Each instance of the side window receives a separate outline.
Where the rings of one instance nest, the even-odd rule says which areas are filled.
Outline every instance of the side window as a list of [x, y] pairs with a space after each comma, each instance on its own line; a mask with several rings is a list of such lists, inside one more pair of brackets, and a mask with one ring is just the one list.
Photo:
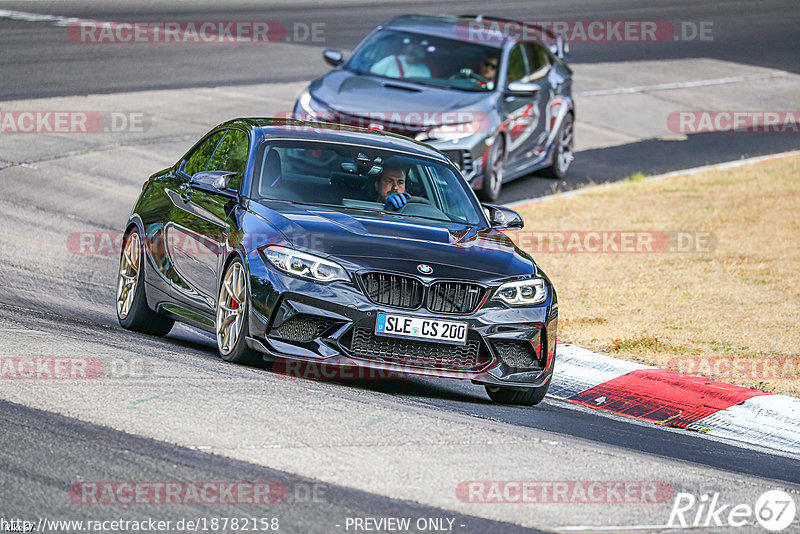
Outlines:
[[512, 50], [509, 56], [508, 65], [507, 83], [522, 80], [528, 73], [523, 52], [522, 45], [517, 44]]
[[217, 145], [225, 132], [217, 132], [202, 142], [189, 157], [183, 167], [183, 172], [191, 176], [204, 170]]
[[530, 74], [528, 79], [532, 80], [540, 78], [546, 74], [550, 66], [550, 61], [548, 53], [541, 45], [534, 43], [525, 43], [524, 46], [530, 68]]
[[247, 133], [239, 130], [227, 130], [227, 133], [218, 146], [207, 165], [206, 170], [229, 171], [238, 173], [238, 177], [232, 177], [228, 184], [231, 189], [238, 190], [245, 170], [248, 156], [249, 140]]

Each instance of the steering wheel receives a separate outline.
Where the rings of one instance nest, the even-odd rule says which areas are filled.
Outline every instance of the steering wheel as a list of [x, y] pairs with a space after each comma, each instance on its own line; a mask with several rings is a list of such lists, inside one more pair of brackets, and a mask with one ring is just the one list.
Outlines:
[[417, 205], [433, 205], [432, 201], [424, 197], [410, 196], [406, 203], [401, 208], [397, 209], [390, 205], [387, 209], [389, 211], [394, 211], [400, 213], [410, 205], [416, 204]]
[[411, 196], [405, 205], [401, 207], [399, 211], [401, 211], [411, 204], [421, 204], [432, 205], [431, 200], [423, 197]]
[[476, 73], [470, 68], [463, 68], [459, 71], [458, 76], [464, 78], [473, 79], [480, 83], [484, 83], [488, 82], [488, 79]]

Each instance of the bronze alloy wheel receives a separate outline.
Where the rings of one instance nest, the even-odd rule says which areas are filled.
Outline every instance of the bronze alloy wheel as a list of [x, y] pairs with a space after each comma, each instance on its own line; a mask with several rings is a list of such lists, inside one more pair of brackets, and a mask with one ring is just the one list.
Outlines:
[[172, 319], [159, 314], [149, 308], [144, 285], [144, 249], [140, 235], [137, 230], [133, 230], [125, 236], [120, 258], [116, 296], [116, 309], [120, 325], [125, 328], [147, 334], [160, 336], [168, 333], [174, 324]]
[[141, 244], [138, 232], [132, 232], [129, 236], [122, 251], [118, 276], [117, 293], [117, 311], [119, 319], [124, 319], [128, 317], [132, 308], [139, 278], [139, 274], [141, 259]]
[[216, 321], [216, 333], [218, 348], [223, 357], [229, 355], [235, 348], [240, 338], [245, 317], [246, 286], [244, 268], [240, 262], [233, 261], [226, 272], [221, 285], [217, 306]]

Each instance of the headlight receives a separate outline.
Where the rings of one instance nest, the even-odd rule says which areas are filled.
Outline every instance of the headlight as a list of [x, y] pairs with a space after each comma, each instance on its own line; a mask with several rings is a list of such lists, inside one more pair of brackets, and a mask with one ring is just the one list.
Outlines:
[[500, 300], [512, 306], [521, 306], [538, 304], [547, 299], [547, 288], [544, 279], [538, 278], [534, 279], [505, 283], [497, 290], [492, 300]]
[[337, 280], [351, 281], [345, 269], [336, 263], [316, 256], [280, 246], [267, 246], [263, 250], [270, 263], [278, 269], [286, 273], [301, 278], [308, 279], [318, 282], [329, 282]]
[[456, 141], [470, 136], [483, 130], [483, 124], [481, 118], [476, 118], [470, 122], [446, 124], [435, 127], [425, 132], [419, 134], [414, 138], [419, 141], [435, 140], [444, 141]]
[[[331, 110], [312, 97], [309, 90], [304, 90], [298, 99], [298, 105], [299, 109], [312, 119], [325, 121], [330, 119], [332, 116]], [[296, 118], [304, 119], [307, 117], [297, 117]]]

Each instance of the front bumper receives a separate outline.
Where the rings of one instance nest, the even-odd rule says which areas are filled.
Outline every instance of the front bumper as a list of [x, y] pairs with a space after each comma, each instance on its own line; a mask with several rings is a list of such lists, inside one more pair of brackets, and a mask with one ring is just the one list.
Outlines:
[[476, 135], [465, 139], [454, 141], [426, 141], [426, 143], [442, 152], [459, 169], [464, 177], [474, 189], [478, 189], [482, 186], [483, 180], [483, 170], [488, 154], [489, 146], [487, 143], [487, 137], [480, 135]]
[[[385, 378], [389, 375], [435, 377], [471, 380], [476, 383], [512, 387], [538, 387], [547, 384], [552, 375], [555, 356], [557, 313], [552, 290], [549, 299], [540, 306], [513, 308], [487, 300], [475, 313], [463, 315], [430, 312], [424, 308], [412, 310], [376, 304], [367, 298], [357, 283], [336, 282], [329, 284], [320, 284], [291, 277], [266, 266], [256, 253], [250, 262], [251, 298], [248, 345], [263, 354], [266, 361], [302, 362], [341, 369], [331, 377]], [[379, 312], [465, 322], [468, 326], [468, 347], [374, 336], [376, 318]], [[375, 371], [367, 374], [357, 371], [364, 369]]]

